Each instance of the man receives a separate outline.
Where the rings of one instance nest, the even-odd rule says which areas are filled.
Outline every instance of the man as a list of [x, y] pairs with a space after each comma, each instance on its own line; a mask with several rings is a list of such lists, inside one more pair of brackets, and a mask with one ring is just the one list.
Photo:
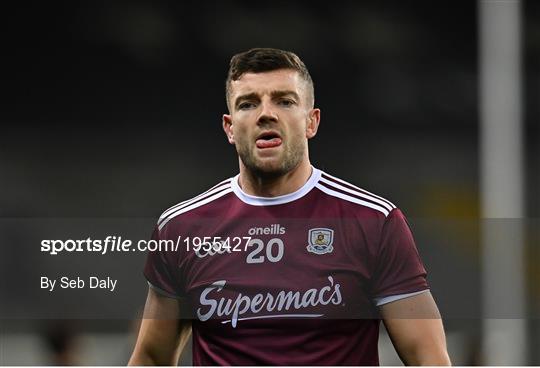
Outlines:
[[192, 199], [171, 207], [159, 219], [152, 238], [179, 241], [183, 245], [175, 250], [150, 253], [144, 270], [150, 286], [140, 333], [130, 364], [175, 364], [190, 332], [190, 317], [193, 336], [193, 363], [200, 365], [377, 365], [379, 324], [381, 317], [399, 354], [405, 363], [416, 365], [449, 365], [442, 323], [425, 278], [426, 274], [403, 214], [390, 202], [310, 166], [307, 141], [316, 135], [320, 119], [320, 110], [314, 107], [313, 82], [303, 62], [293, 53], [280, 50], [260, 48], [241, 53], [232, 58], [226, 85], [226, 94], [229, 114], [223, 115], [223, 128], [230, 143], [235, 145], [239, 159], [240, 173]]

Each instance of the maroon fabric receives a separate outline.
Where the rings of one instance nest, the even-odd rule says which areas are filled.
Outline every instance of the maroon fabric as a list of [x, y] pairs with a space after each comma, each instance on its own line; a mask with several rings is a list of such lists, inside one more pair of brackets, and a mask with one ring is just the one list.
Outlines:
[[[315, 186], [305, 196], [288, 203], [269, 206], [257, 206], [245, 203], [233, 192], [173, 218], [160, 231], [154, 230], [153, 239], [173, 239], [198, 236], [247, 237], [251, 228], [257, 228], [274, 234], [252, 235], [265, 246], [251, 258], [263, 259], [262, 263], [247, 263], [248, 256], [258, 247], [241, 245], [241, 251], [200, 257], [181, 240], [178, 251], [149, 252], [144, 273], [151, 284], [169, 294], [185, 299], [183, 315], [193, 317], [193, 364], [199, 365], [378, 365], [378, 348], [379, 321], [373, 298], [408, 293], [427, 289], [426, 274], [404, 216], [399, 209], [392, 209], [388, 216], [377, 210], [327, 194]], [[317, 228], [333, 230], [332, 251], [319, 254], [308, 251], [308, 246], [314, 242], [308, 231]], [[283, 256], [279, 260], [279, 245], [271, 238], [283, 241]], [[331, 237], [326, 233], [322, 249]]]

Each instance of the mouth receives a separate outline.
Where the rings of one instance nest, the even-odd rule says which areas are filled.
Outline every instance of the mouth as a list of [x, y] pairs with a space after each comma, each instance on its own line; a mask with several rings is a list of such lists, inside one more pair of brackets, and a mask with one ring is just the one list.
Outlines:
[[262, 132], [256, 139], [256, 144], [257, 148], [261, 149], [272, 148], [280, 146], [282, 143], [282, 138], [277, 132], [273, 131]]

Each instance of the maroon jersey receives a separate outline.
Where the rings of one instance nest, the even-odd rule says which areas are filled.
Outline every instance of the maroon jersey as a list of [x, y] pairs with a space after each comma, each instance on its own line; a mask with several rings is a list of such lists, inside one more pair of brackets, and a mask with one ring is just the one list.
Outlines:
[[412, 235], [402, 212], [386, 200], [314, 168], [310, 179], [296, 192], [272, 198], [255, 197], [244, 193], [238, 185], [238, 176], [224, 181], [199, 196], [169, 208], [160, 218], [153, 235], [154, 240], [170, 240], [177, 245], [177, 249], [149, 253], [144, 272], [151, 286], [164, 295], [180, 299], [184, 317], [193, 318], [193, 364], [199, 365], [378, 365], [379, 305], [427, 290], [426, 273], [418, 254]]

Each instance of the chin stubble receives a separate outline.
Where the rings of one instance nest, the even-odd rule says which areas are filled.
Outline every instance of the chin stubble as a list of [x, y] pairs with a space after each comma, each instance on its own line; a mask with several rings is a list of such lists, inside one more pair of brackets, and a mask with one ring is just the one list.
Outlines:
[[276, 167], [265, 167], [258, 162], [254, 154], [252, 149], [250, 149], [249, 144], [242, 144], [237, 146], [237, 151], [240, 158], [245, 166], [249, 170], [255, 175], [262, 178], [267, 179], [277, 178], [286, 174], [298, 166], [304, 154], [304, 146], [301, 144], [293, 146], [289, 146], [285, 147], [284, 160]]

